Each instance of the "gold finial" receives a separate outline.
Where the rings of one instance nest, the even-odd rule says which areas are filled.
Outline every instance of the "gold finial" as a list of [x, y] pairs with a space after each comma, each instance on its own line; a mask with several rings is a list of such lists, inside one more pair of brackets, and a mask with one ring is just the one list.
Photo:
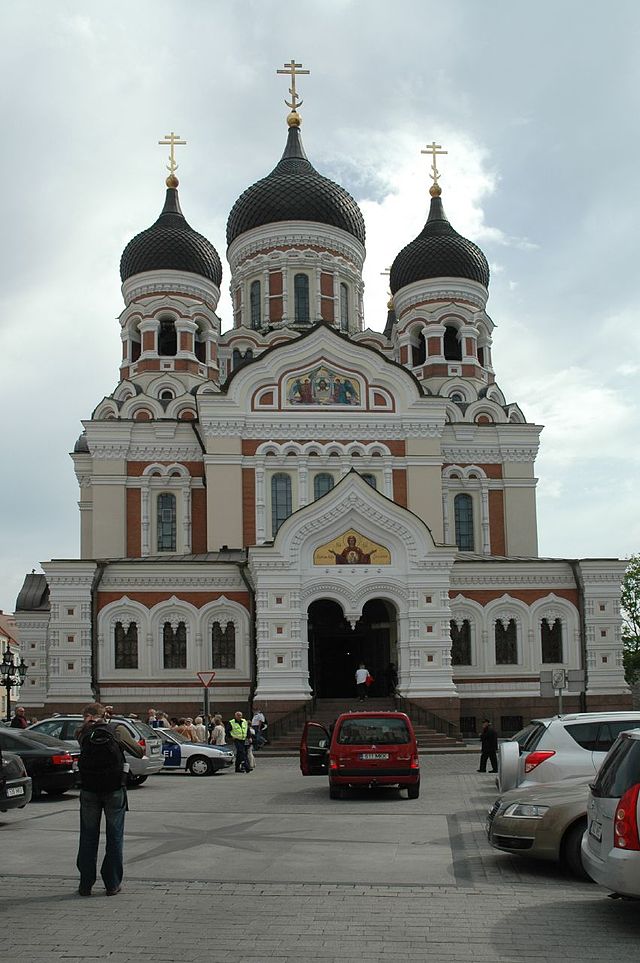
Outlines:
[[176, 145], [186, 145], [187, 141], [180, 139], [180, 135], [176, 134], [172, 131], [169, 135], [165, 135], [165, 139], [158, 142], [159, 145], [170, 146], [169, 164], [166, 166], [170, 173], [166, 180], [167, 187], [172, 188], [177, 188], [179, 183], [178, 178], [174, 175], [178, 165], [175, 159], [175, 154], [174, 149]]
[[[388, 294], [388, 299], [387, 306], [388, 310], [392, 310], [394, 307], [393, 296], [389, 287]], [[390, 267], [383, 270], [385, 271], [380, 272], [381, 276], [386, 276], [388, 279], [390, 276]]]
[[293, 58], [289, 63], [284, 63], [284, 69], [278, 69], [276, 74], [287, 75], [291, 77], [291, 85], [289, 89], [291, 96], [291, 102], [285, 98], [285, 104], [290, 108], [290, 112], [287, 117], [287, 124], [291, 127], [300, 127], [301, 119], [297, 109], [303, 104], [296, 90], [296, 76], [305, 75], [309, 75], [311, 71], [302, 69], [302, 63], [296, 63]]
[[423, 154], [431, 154], [432, 158], [430, 178], [431, 176], [433, 183], [429, 190], [430, 196], [435, 197], [440, 196], [442, 192], [438, 182], [439, 174], [436, 164], [436, 155], [448, 155], [448, 151], [442, 150], [441, 145], [436, 144], [434, 140], [431, 144], [426, 145], [426, 149], [420, 151]]

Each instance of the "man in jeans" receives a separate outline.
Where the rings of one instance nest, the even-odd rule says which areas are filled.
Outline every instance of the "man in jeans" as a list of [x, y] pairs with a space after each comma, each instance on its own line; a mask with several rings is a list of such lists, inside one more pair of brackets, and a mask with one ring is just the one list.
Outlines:
[[249, 726], [248, 721], [244, 719], [241, 711], [237, 711], [232, 719], [229, 723], [229, 734], [233, 742], [235, 749], [235, 772], [247, 773], [251, 772], [247, 755], [247, 740], [249, 733]]
[[102, 815], [104, 811], [106, 828], [106, 850], [100, 871], [108, 896], [120, 893], [123, 875], [123, 845], [125, 813], [127, 809], [125, 752], [142, 759], [145, 751], [137, 744], [124, 726], [105, 721], [105, 706], [95, 703], [86, 706], [83, 710], [84, 723], [78, 733], [81, 752], [79, 765], [82, 784], [80, 795], [80, 833], [77, 866], [80, 873], [79, 896], [89, 896], [97, 876], [97, 859]]

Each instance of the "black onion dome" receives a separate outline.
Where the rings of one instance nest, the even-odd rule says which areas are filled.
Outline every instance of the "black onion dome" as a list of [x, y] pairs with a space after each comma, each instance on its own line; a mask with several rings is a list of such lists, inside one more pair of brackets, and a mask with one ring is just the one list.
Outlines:
[[83, 431], [79, 436], [74, 446], [74, 453], [89, 453], [88, 439], [87, 438], [86, 432]]
[[271, 173], [247, 189], [234, 204], [227, 222], [227, 244], [231, 243], [244, 232], [263, 225], [286, 220], [318, 222], [342, 229], [353, 236], [364, 245], [365, 241], [365, 228], [363, 216], [355, 200], [345, 189], [317, 172], [306, 156], [298, 126], [290, 126], [287, 143], [281, 159]]
[[416, 281], [440, 277], [457, 277], [469, 279], [488, 287], [490, 274], [486, 258], [478, 246], [456, 232], [446, 217], [440, 196], [432, 197], [428, 219], [421, 233], [396, 256], [390, 271], [390, 285], [392, 293]]
[[219, 287], [222, 279], [222, 265], [217, 251], [206, 238], [192, 229], [182, 214], [176, 187], [169, 187], [166, 192], [166, 200], [160, 216], [153, 225], [133, 238], [124, 249], [120, 264], [121, 281], [141, 273], [156, 270], [176, 270], [200, 275], [212, 281]]

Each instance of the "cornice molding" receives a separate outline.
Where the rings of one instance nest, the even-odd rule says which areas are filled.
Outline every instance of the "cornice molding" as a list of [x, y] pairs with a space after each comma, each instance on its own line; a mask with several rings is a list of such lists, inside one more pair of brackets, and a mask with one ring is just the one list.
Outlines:
[[244, 438], [265, 439], [280, 438], [284, 436], [292, 440], [307, 440], [315, 438], [321, 429], [322, 435], [334, 439], [351, 439], [361, 437], [374, 440], [416, 438], [420, 437], [433, 438], [441, 438], [443, 427], [439, 425], [423, 421], [372, 421], [369, 413], [363, 412], [362, 418], [357, 419], [331, 421], [326, 419], [309, 421], [295, 421], [282, 418], [277, 421], [261, 421], [243, 418], [218, 420], [200, 420], [206, 437], [240, 436]]

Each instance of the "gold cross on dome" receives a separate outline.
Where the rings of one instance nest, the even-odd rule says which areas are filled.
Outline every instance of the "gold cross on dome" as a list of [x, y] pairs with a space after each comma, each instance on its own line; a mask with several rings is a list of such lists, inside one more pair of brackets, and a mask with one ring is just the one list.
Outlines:
[[170, 146], [170, 152], [169, 163], [167, 167], [171, 175], [172, 173], [173, 175], [178, 166], [175, 157], [174, 149], [176, 145], [186, 145], [187, 141], [180, 139], [180, 135], [175, 134], [173, 130], [169, 135], [165, 135], [165, 139], [158, 141], [158, 145]]
[[431, 169], [430, 175], [433, 181], [433, 187], [439, 187], [438, 181], [439, 173], [436, 164], [436, 156], [448, 154], [448, 151], [443, 151], [441, 145], [436, 144], [434, 140], [431, 144], [426, 145], [426, 149], [420, 151], [423, 154], [431, 154], [432, 158]]
[[291, 103], [285, 97], [285, 103], [292, 111], [296, 111], [302, 105], [303, 101], [299, 99], [296, 89], [296, 76], [303, 75], [309, 75], [311, 71], [302, 69], [302, 63], [296, 63], [293, 58], [289, 63], [284, 63], [284, 69], [277, 69], [277, 74], [287, 75], [291, 77], [291, 85], [289, 89], [291, 96]]

